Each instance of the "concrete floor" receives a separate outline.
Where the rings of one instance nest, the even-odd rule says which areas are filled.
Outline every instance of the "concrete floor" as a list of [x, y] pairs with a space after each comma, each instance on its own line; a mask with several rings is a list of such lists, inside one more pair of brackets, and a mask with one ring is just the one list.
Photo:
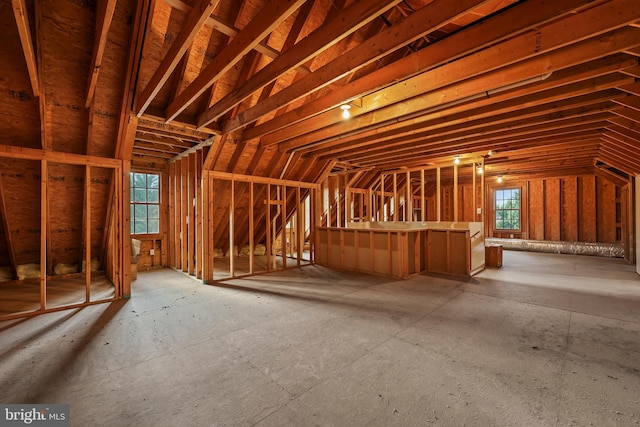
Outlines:
[[196, 426], [219, 425], [294, 426], [325, 425], [347, 426], [504, 425], [512, 426], [633, 425], [640, 423], [640, 277], [622, 260], [536, 253], [504, 252], [504, 268], [486, 270], [468, 282], [427, 276], [398, 281], [311, 266], [228, 282], [226, 287], [204, 286], [172, 269], [139, 274], [132, 300], [39, 316], [31, 319], [0, 323], [0, 403], [70, 403], [73, 426]]

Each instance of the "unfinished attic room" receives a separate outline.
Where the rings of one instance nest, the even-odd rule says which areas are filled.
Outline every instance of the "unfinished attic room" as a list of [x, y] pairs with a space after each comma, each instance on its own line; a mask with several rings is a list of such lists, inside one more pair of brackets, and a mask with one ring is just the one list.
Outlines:
[[640, 424], [640, 121], [640, 1], [623, 0], [0, 0], [0, 425], [133, 426], [631, 426]]

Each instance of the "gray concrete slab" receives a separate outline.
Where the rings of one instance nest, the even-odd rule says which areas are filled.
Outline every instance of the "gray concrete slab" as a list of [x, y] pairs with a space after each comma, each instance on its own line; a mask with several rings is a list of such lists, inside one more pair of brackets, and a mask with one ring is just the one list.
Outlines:
[[572, 425], [639, 425], [640, 414], [640, 276], [620, 260], [552, 254], [505, 252], [502, 269], [489, 269], [468, 280], [421, 275], [402, 281], [311, 266], [228, 281], [224, 286], [207, 286], [171, 269], [139, 273], [131, 300], [0, 323], [0, 403], [70, 403], [73, 426], [203, 426], [242, 425], [279, 426], [334, 425], [338, 426], [511, 425], [567, 426]]

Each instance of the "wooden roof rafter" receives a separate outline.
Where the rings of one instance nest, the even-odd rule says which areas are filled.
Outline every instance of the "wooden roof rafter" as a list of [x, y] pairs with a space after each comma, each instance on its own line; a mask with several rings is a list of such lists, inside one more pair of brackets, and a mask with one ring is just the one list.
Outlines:
[[106, 47], [108, 34], [116, 7], [117, 0], [102, 0], [98, 2], [96, 17], [96, 32], [93, 51], [90, 66], [90, 74], [88, 80], [86, 95], [85, 108], [89, 108], [91, 106], [95, 92], [104, 53]]
[[[597, 8], [567, 19], [561, 22], [577, 20], [576, 24], [590, 22], [602, 17], [600, 29], [617, 28], [609, 32], [606, 38], [595, 37], [584, 40], [578, 35], [580, 42], [569, 44], [573, 35], [560, 36], [555, 24], [545, 27], [530, 37], [524, 36], [484, 50], [478, 53], [425, 73], [370, 95], [363, 99], [363, 108], [350, 120], [345, 122], [339, 117], [332, 117], [331, 122], [336, 123], [330, 133], [334, 134], [362, 128], [372, 123], [407, 119], [424, 113], [426, 107], [442, 104], [442, 98], [438, 92], [429, 92], [457, 82], [456, 92], [445, 98], [450, 102], [476, 95], [480, 96], [492, 87], [498, 90], [550, 72], [564, 69], [621, 51], [632, 45], [637, 45], [639, 41], [637, 29], [630, 27], [619, 28], [620, 23], [617, 11], [609, 7], [604, 10]], [[309, 133], [308, 125], [303, 122], [263, 138], [262, 143], [277, 143], [287, 139], [284, 133], [292, 135], [292, 129], [299, 128]], [[469, 88], [466, 92], [458, 91], [460, 82], [484, 73], [491, 73], [483, 85], [474, 86], [472, 82], [466, 83]], [[420, 90], [423, 94], [407, 100], [403, 93], [407, 87]], [[538, 37], [543, 37], [549, 35], [549, 44], [541, 43]], [[310, 134], [305, 140], [320, 140], [317, 134]], [[295, 147], [292, 142], [286, 142], [287, 150]], [[513, 59], [506, 58], [506, 51], [513, 55]], [[610, 19], [605, 19], [605, 12], [609, 13]], [[338, 112], [332, 112], [333, 116], [339, 116]], [[298, 145], [304, 145], [304, 138]], [[625, 16], [623, 20], [632, 19]], [[533, 48], [530, 52], [527, 46]]]
[[165, 122], [171, 122], [189, 105], [203, 93], [223, 74], [240, 61], [245, 54], [252, 49], [268, 34], [298, 8], [305, 0], [268, 0], [260, 16], [252, 20], [238, 34], [217, 56], [198, 76], [190, 85], [185, 88], [167, 108], [165, 112]]
[[184, 24], [179, 34], [148, 83], [136, 100], [136, 110], [138, 118], [142, 115], [175, 69], [200, 30], [205, 24], [207, 20], [219, 2], [219, 0], [198, 0], [196, 4], [190, 11]]
[[401, 80], [409, 78], [415, 75], [501, 41], [570, 12], [589, 3], [584, 0], [566, 0], [549, 3], [542, 0], [523, 2], [522, 5], [490, 18], [480, 24], [438, 42], [409, 57], [391, 64], [343, 87], [338, 91], [333, 92], [257, 126], [244, 136], [248, 139], [256, 138], [332, 109], [350, 99], [361, 97]]
[[[302, 78], [265, 101], [246, 110], [235, 119], [223, 124], [223, 131], [228, 132], [243, 126], [278, 108], [293, 102], [319, 89], [336, 81], [347, 73], [352, 72], [362, 67], [388, 53], [393, 51], [466, 13], [471, 9], [486, 2], [479, 0], [466, 0], [462, 2], [449, 3], [435, 7], [436, 2], [426, 6], [406, 19], [397, 26], [387, 28], [339, 57], [316, 70], [311, 74]], [[342, 103], [350, 101], [343, 98]], [[198, 121], [204, 125], [207, 121]]]
[[26, 4], [25, 0], [12, 0], [12, 5], [25, 60], [31, 84], [31, 87], [34, 97], [39, 97], [40, 93], [39, 78], [36, 56], [30, 28]]

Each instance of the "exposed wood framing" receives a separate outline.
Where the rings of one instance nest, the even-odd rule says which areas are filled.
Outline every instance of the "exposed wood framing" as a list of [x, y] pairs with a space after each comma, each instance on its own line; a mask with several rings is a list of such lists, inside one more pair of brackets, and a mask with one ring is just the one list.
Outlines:
[[97, 82], [107, 41], [107, 37], [116, 7], [117, 0], [101, 0], [97, 2], [98, 5], [96, 15], [96, 33], [92, 57], [90, 65], [90, 73], [88, 81], [85, 107], [88, 108], [91, 106], [95, 92]]
[[25, 59], [31, 83], [31, 86], [34, 97], [40, 96], [39, 77], [35, 52], [33, 44], [25, 0], [12, 0], [13, 11]]
[[173, 43], [157, 69], [136, 101], [136, 109], [138, 118], [142, 115], [160, 90], [185, 54], [198, 33], [205, 24], [207, 20], [219, 2], [219, 0], [198, 0], [195, 5], [190, 11], [186, 20], [182, 27], [181, 32]]
[[[167, 123], [174, 120], [186, 107], [194, 101], [224, 73], [232, 67], [248, 52], [252, 49], [279, 24], [298, 8], [305, 0], [290, 1], [286, 0], [268, 0], [264, 7], [263, 11], [258, 18], [251, 21], [216, 58], [216, 61], [211, 62], [202, 72], [167, 108], [165, 114]], [[200, 128], [205, 124], [199, 124]]]

